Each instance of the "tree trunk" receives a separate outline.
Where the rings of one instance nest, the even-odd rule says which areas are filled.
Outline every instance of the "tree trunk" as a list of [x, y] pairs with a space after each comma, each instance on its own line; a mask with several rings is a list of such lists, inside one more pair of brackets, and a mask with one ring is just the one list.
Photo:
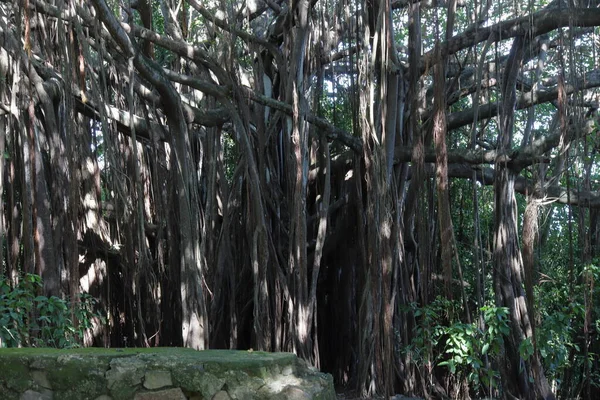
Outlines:
[[[523, 288], [523, 262], [518, 240], [517, 219], [517, 206], [515, 196], [515, 183], [516, 173], [506, 163], [498, 159], [495, 165], [494, 191], [495, 223], [493, 260], [494, 258], [494, 284], [497, 306], [508, 307], [511, 324], [511, 333], [504, 341], [505, 359], [500, 366], [505, 398], [535, 399], [538, 395], [548, 400], [554, 398], [541, 368], [536, 364], [537, 352], [529, 353], [528, 347], [533, 345], [533, 332]], [[511, 149], [514, 124], [515, 85], [523, 58], [525, 43], [524, 37], [517, 37], [514, 41], [503, 78], [502, 99], [498, 145], [500, 150], [507, 151]]]
[[445, 79], [445, 62], [441, 58], [439, 51], [439, 42], [437, 46], [440, 58], [434, 68], [435, 89], [434, 98], [433, 132], [436, 154], [436, 181], [438, 209], [441, 253], [441, 258], [444, 280], [444, 285], [446, 298], [453, 299], [452, 286], [452, 267], [453, 245], [452, 241], [453, 233], [452, 221], [450, 211], [449, 183], [448, 182], [448, 168], [446, 138], [447, 129], [446, 124], [446, 102]]

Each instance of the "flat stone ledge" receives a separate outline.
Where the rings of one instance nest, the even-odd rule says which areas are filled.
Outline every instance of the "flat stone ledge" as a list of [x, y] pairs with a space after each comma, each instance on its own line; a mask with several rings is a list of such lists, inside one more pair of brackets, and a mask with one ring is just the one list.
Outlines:
[[175, 399], [179, 400], [280, 399], [303, 399], [332, 400], [336, 398], [331, 375], [322, 373], [311, 367], [291, 353], [271, 353], [255, 351], [208, 350], [202, 351], [180, 348], [120, 349], [93, 348], [66, 350], [28, 348], [24, 349], [0, 349], [0, 399], [37, 400], [47, 399], [82, 400]]

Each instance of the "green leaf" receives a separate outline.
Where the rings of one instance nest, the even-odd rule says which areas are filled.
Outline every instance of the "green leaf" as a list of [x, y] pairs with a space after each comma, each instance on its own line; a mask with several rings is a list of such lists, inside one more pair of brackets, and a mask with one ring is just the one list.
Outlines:
[[490, 345], [491, 344], [487, 343], [483, 345], [482, 350], [482, 354], [486, 355], [489, 349]]

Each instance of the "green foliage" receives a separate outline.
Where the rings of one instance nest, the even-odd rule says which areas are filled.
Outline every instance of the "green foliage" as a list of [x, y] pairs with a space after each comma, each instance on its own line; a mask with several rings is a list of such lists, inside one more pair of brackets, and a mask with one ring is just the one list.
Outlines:
[[573, 323], [577, 319], [581, 318], [583, 314], [583, 310], [580, 304], [571, 303], [563, 306], [559, 309], [555, 311], [543, 310], [544, 318], [541, 325], [536, 331], [537, 341], [540, 355], [544, 363], [545, 371], [550, 379], [561, 380], [560, 376], [568, 369], [571, 368], [569, 357], [571, 350], [578, 352], [580, 351], [579, 345], [574, 342], [575, 334]]
[[34, 274], [26, 274], [15, 287], [11, 288], [7, 280], [0, 280], [0, 342], [3, 347], [19, 347], [24, 346], [66, 348], [79, 347], [86, 331], [92, 327], [93, 318], [103, 319], [101, 315], [94, 311], [96, 300], [87, 294], [81, 294], [78, 302], [75, 307], [74, 313], [79, 323], [76, 328], [71, 316], [71, 302], [57, 297], [35, 296], [42, 285], [41, 277]]
[[511, 332], [508, 322], [508, 309], [504, 307], [486, 306], [481, 308], [485, 330], [478, 327], [476, 323], [467, 324], [452, 319], [458, 305], [448, 300], [439, 297], [428, 306], [420, 308], [414, 307], [414, 316], [420, 320], [414, 332], [413, 342], [404, 350], [411, 353], [418, 364], [432, 359], [438, 367], [445, 368], [450, 375], [466, 377], [474, 390], [479, 391], [484, 387], [497, 387], [498, 379], [498, 372], [492, 368], [492, 364], [488, 358], [494, 358], [500, 355], [503, 338]]
[[[330, 93], [325, 93], [321, 100], [322, 116], [333, 123], [333, 125], [348, 132], [353, 132], [353, 102], [352, 91], [347, 87], [345, 85], [338, 82], [331, 82], [335, 89]], [[331, 147], [331, 151], [333, 155], [342, 153], [344, 150], [338, 143], [334, 142]]]
[[[592, 281], [597, 282], [600, 278], [600, 269], [597, 262], [586, 265], [574, 265], [575, 271], [580, 271], [577, 283], [573, 283], [566, 279], [549, 280], [542, 283], [536, 294], [537, 307], [539, 311], [541, 322], [536, 330], [536, 342], [548, 379], [555, 382], [563, 390], [567, 391], [578, 390], [577, 387], [584, 379], [585, 364], [593, 362], [597, 357], [591, 348], [586, 361], [584, 354], [585, 339], [583, 335], [586, 312], [584, 295], [587, 291], [588, 298], [597, 299], [600, 291], [593, 285], [594, 294], [590, 295], [592, 289], [588, 283]], [[555, 276], [568, 276], [567, 268], [563, 265], [549, 263]], [[591, 322], [589, 329], [592, 336], [600, 333], [600, 327], [597, 320]], [[592, 385], [600, 386], [600, 377], [593, 369], [590, 377]], [[600, 307], [596, 299], [593, 304], [588, 305], [592, 310], [591, 315], [599, 315]]]
[[432, 355], [432, 349], [438, 346], [439, 340], [443, 333], [444, 326], [439, 323], [447, 312], [453, 307], [453, 303], [446, 299], [438, 297], [430, 304], [424, 307], [419, 307], [415, 302], [409, 306], [407, 311], [412, 311], [415, 318], [418, 322], [413, 333], [413, 338], [410, 344], [404, 350], [404, 352], [409, 352], [417, 364], [424, 364], [430, 362]]
[[446, 358], [437, 365], [446, 366], [452, 374], [460, 373], [467, 377], [468, 381], [472, 384], [474, 389], [479, 390], [482, 384], [487, 387], [496, 387], [498, 373], [486, 361], [486, 357], [497, 357], [500, 353], [503, 337], [509, 334], [510, 330], [508, 323], [508, 309], [504, 307], [485, 306], [481, 308], [484, 319], [484, 329], [479, 328], [475, 323], [467, 324], [456, 322], [445, 328], [444, 333], [446, 339], [444, 353], [441, 357]]
[[526, 338], [520, 343], [519, 348], [519, 353], [521, 358], [526, 361], [532, 356], [534, 352], [533, 342], [530, 338]]

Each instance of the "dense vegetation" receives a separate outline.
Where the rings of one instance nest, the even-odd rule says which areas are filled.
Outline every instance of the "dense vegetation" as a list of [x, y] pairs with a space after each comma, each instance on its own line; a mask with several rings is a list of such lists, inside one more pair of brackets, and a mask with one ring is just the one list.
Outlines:
[[431, 398], [503, 397], [507, 399], [600, 398], [600, 168], [598, 36], [599, 1], [345, 0], [0, 0], [0, 231], [1, 245], [0, 346], [174, 346], [291, 351], [333, 375], [338, 387], [365, 395], [400, 393]]
[[103, 316], [95, 311], [95, 300], [88, 294], [82, 293], [74, 304], [55, 296], [49, 297], [36, 295], [42, 285], [40, 277], [34, 274], [29, 274], [18, 278], [15, 286], [11, 287], [6, 280], [0, 281], [0, 340], [5, 347], [19, 347], [23, 346], [68, 348], [81, 346], [85, 336], [91, 329], [94, 321], [104, 323]]

